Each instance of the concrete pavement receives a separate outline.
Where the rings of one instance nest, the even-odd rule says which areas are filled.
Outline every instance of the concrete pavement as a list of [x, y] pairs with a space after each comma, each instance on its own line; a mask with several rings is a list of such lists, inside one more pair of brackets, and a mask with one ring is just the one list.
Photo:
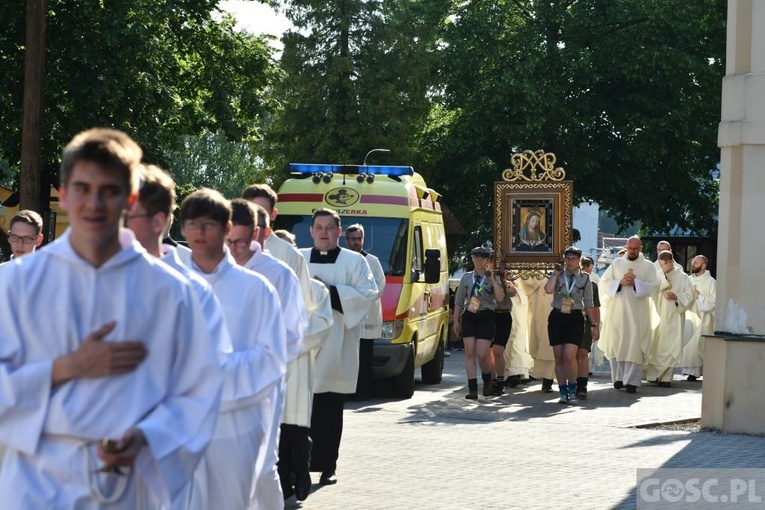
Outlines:
[[573, 406], [557, 404], [557, 393], [542, 394], [540, 380], [512, 389], [502, 397], [482, 398], [476, 402], [465, 400], [464, 354], [456, 352], [446, 360], [444, 380], [438, 387], [419, 384], [411, 400], [378, 399], [346, 405], [343, 439], [337, 471], [339, 484], [320, 488], [315, 482], [313, 492], [305, 502], [288, 501], [287, 508], [323, 509], [574, 509], [636, 508], [636, 469], [641, 468], [765, 468], [765, 437], [729, 435], [708, 431], [661, 430], [645, 426], [700, 418], [701, 384], [676, 380], [671, 389], [645, 385], [634, 396], [613, 388], [606, 377], [591, 378], [589, 399]]

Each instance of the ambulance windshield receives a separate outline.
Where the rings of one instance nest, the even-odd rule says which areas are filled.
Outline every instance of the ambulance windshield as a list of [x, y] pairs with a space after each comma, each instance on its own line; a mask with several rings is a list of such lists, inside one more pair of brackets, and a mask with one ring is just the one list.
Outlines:
[[[385, 272], [386, 276], [405, 276], [408, 236], [408, 220], [403, 218], [355, 217], [344, 216], [341, 218], [343, 229], [357, 222], [363, 225], [365, 233], [364, 250], [378, 257]], [[311, 216], [305, 215], [284, 215], [280, 214], [275, 221], [274, 229], [285, 229], [295, 234], [298, 248], [306, 248], [314, 246], [310, 235], [309, 228], [311, 224]], [[338, 244], [344, 248], [348, 248], [343, 234]]]

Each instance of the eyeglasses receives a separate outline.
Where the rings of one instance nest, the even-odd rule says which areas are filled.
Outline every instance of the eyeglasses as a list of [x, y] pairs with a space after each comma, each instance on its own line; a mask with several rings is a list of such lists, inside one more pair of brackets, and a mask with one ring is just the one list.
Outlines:
[[208, 219], [200, 220], [195, 219], [193, 220], [184, 220], [183, 225], [185, 229], [194, 230], [205, 230], [210, 229], [221, 224], [217, 221], [212, 219]]
[[37, 237], [20, 236], [13, 234], [9, 234], [8, 238], [11, 243], [20, 243], [24, 245], [30, 245], [36, 242]]
[[230, 246], [233, 246], [239, 249], [243, 249], [250, 246], [251, 240], [252, 239], [245, 237], [238, 239], [234, 240], [230, 239], [226, 239], [226, 243]]

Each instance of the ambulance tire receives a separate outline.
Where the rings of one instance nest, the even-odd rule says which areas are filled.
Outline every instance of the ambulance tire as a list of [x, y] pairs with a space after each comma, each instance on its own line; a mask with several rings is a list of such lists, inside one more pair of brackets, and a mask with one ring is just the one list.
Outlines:
[[408, 399], [412, 397], [415, 389], [414, 372], [415, 370], [414, 349], [411, 347], [407, 361], [402, 372], [397, 376], [392, 378], [393, 388], [393, 396], [396, 398]]
[[434, 358], [430, 361], [422, 365], [421, 369], [422, 381], [425, 384], [439, 384], [442, 379], [444, 364], [444, 354], [445, 350], [443, 341], [440, 341]]

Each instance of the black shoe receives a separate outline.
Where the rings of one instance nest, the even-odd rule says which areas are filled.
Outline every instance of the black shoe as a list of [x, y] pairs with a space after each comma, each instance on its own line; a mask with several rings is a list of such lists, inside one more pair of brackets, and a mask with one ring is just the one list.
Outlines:
[[542, 384], [542, 391], [545, 393], [550, 393], [554, 390], [552, 389], [553, 381], [553, 380], [544, 378]]
[[[294, 491], [295, 496], [298, 501], [303, 501], [307, 498], [311, 491], [312, 483], [309, 471], [304, 474], [297, 476]], [[335, 478], [335, 484], [336, 482], [336, 476]]]
[[637, 392], [637, 387], [633, 385], [628, 385], [630, 384], [626, 385], [626, 393], [633, 393], [633, 394]]
[[520, 375], [513, 375], [504, 381], [504, 386], [507, 387], [513, 388], [517, 386], [521, 383], [521, 379]]
[[494, 385], [494, 390], [493, 395], [498, 397], [503, 395], [505, 393], [504, 388], [504, 381], [501, 382], [497, 381]]
[[666, 388], [671, 387], [671, 383], [667, 381], [660, 381], [657, 383], [658, 387], [661, 387]]
[[694, 382], [698, 380], [697, 376], [692, 375], [688, 375], [686, 380], [690, 382]]
[[324, 486], [337, 484], [338, 480], [335, 472], [322, 472], [319, 482], [319, 485]]
[[587, 398], [587, 391], [585, 390], [578, 390], [576, 393], [577, 398], [581, 400], [586, 400]]
[[478, 396], [477, 391], [470, 391], [465, 397], [466, 399], [471, 400], [477, 400], [478, 398]]
[[283, 497], [284, 501], [286, 501], [295, 495], [295, 491], [293, 487], [282, 487], [283, 493]]
[[482, 392], [483, 396], [492, 396], [494, 393], [494, 385], [493, 381], [489, 381], [488, 383], [484, 381]]
[[618, 390], [624, 387], [623, 381], [616, 381], [613, 383], [613, 387]]

